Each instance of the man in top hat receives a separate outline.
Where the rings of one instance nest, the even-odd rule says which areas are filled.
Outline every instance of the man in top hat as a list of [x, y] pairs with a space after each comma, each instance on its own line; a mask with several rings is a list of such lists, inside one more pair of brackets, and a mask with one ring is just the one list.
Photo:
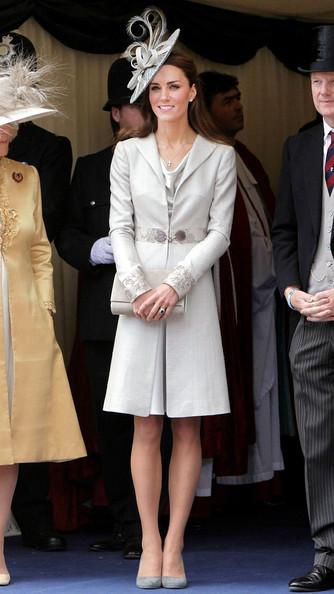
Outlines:
[[[48, 238], [51, 242], [62, 225], [69, 190], [72, 161], [72, 153], [70, 141], [66, 137], [58, 136], [48, 131], [32, 122], [28, 121], [19, 125], [19, 129], [16, 137], [10, 145], [8, 157], [13, 160], [25, 162], [36, 167], [39, 173], [41, 188], [43, 218]], [[20, 464], [18, 481], [13, 501], [12, 508], [21, 530], [24, 545], [48, 551], [62, 551], [67, 547], [64, 537], [55, 532], [53, 524], [53, 514], [52, 505], [48, 498], [49, 484], [49, 468], [47, 463], [31, 464]], [[19, 33], [9, 32], [0, 39], [0, 63], [5, 60], [15, 61], [17, 55], [23, 56], [30, 59], [32, 68], [37, 60], [35, 48], [29, 39]]]
[[296, 414], [299, 434], [305, 461], [305, 477], [307, 501], [311, 532], [315, 547], [314, 568], [308, 573], [289, 582], [290, 591], [311, 592], [334, 588], [334, 369], [334, 237], [333, 233], [334, 195], [334, 26], [323, 26], [318, 29], [318, 51], [309, 68], [314, 106], [322, 117], [321, 123], [287, 140], [285, 144], [280, 187], [273, 229], [273, 239], [276, 273], [280, 292], [299, 319], [293, 335], [289, 354], [294, 384]]
[[[55, 241], [59, 255], [71, 265], [80, 271], [78, 315], [80, 337], [84, 346], [86, 365], [95, 412], [99, 447], [102, 461], [104, 481], [114, 526], [110, 539], [92, 544], [89, 548], [94, 551], [111, 550], [123, 550], [123, 557], [133, 559], [141, 555], [140, 525], [130, 470], [130, 457], [133, 429], [132, 416], [103, 412], [103, 407], [118, 317], [110, 313], [110, 297], [114, 276], [116, 271], [109, 236], [110, 183], [109, 176], [113, 147], [109, 146], [100, 152], [77, 159], [71, 187], [71, 192], [66, 222]], [[145, 121], [137, 104], [129, 105], [131, 93], [127, 87], [131, 74], [131, 65], [124, 57], [115, 61], [110, 68], [108, 78], [108, 100], [102, 109], [110, 113], [110, 120], [114, 135], [121, 128], [137, 128]]]

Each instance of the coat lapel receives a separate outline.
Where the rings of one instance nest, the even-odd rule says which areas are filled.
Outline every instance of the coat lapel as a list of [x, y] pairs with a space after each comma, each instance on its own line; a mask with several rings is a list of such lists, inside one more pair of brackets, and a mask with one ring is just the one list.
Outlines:
[[301, 155], [303, 162], [301, 170], [304, 177], [309, 211], [316, 237], [319, 237], [321, 223], [322, 201], [323, 164], [323, 125], [314, 128], [306, 139], [303, 147], [303, 151]]
[[180, 189], [187, 179], [191, 176], [194, 171], [198, 169], [201, 164], [209, 157], [216, 148], [217, 144], [208, 140], [201, 136], [197, 135], [191, 150], [181, 179], [177, 189], [176, 194], [180, 191]]
[[138, 149], [142, 155], [149, 164], [161, 183], [165, 186], [160, 160], [160, 158], [154, 134], [153, 133], [144, 138], [139, 138], [135, 139], [136, 145]]
[[[212, 153], [216, 149], [217, 144], [208, 140], [201, 136], [197, 135], [189, 155], [182, 177], [175, 193], [174, 204], [178, 193], [185, 182]], [[161, 165], [160, 158], [154, 134], [151, 134], [146, 137], [134, 139], [137, 148], [144, 158], [148, 163], [159, 180], [163, 188], [165, 188], [165, 181]]]

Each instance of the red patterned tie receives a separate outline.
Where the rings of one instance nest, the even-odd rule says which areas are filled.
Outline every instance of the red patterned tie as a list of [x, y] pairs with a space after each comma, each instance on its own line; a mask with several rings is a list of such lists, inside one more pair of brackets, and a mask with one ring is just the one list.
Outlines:
[[325, 167], [325, 178], [329, 194], [330, 196], [334, 186], [334, 131], [330, 131], [331, 142], [327, 151]]

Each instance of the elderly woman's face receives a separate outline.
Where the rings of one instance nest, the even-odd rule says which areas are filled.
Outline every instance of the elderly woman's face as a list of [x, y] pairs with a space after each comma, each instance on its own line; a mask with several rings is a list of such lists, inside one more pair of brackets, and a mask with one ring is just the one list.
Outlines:
[[10, 124], [5, 124], [7, 125], [0, 126], [0, 157], [6, 156], [8, 152], [8, 149], [10, 141], [15, 137], [17, 129], [15, 126]]

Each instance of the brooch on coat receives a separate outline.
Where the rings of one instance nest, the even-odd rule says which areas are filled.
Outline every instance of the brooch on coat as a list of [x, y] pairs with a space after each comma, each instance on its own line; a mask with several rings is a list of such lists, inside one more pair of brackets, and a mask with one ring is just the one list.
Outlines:
[[21, 172], [17, 172], [15, 170], [12, 174], [12, 177], [15, 182], [20, 183], [23, 179], [23, 174]]

